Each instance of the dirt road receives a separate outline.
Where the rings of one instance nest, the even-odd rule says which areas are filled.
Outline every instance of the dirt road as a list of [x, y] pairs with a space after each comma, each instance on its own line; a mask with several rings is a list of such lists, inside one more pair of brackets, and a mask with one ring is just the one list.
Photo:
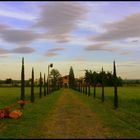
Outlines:
[[97, 117], [96, 113], [91, 110], [90, 109], [87, 105], [80, 100], [75, 93], [71, 92], [73, 91], [69, 89], [63, 89], [63, 90], [59, 99], [56, 104], [56, 105], [49, 115], [49, 119], [47, 119], [45, 124], [44, 124], [43, 128], [45, 131], [45, 138], [107, 138], [108, 132], [108, 130], [102, 126], [100, 119]]

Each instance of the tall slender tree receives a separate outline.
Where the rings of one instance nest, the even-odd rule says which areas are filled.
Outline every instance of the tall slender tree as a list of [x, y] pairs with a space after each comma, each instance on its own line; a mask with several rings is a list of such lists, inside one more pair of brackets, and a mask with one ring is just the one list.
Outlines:
[[[22, 62], [21, 75], [21, 94], [20, 98], [23, 102], [25, 99], [25, 81], [24, 68], [24, 57], [22, 58]], [[20, 104], [22, 110], [24, 108], [24, 104]]]
[[101, 97], [103, 103], [104, 101], [104, 73], [103, 68], [102, 66], [101, 78], [102, 82], [101, 80], [102, 84], [102, 99]]
[[34, 92], [34, 68], [32, 68], [32, 73], [31, 86], [31, 102], [33, 103], [35, 101]]
[[40, 87], [39, 90], [40, 88], [39, 97], [42, 98], [42, 76], [40, 71], [40, 75], [39, 86]]
[[115, 61], [114, 59], [113, 66], [113, 73], [114, 87], [114, 108], [117, 109], [118, 107], [118, 96], [117, 85], [117, 81], [116, 70]]
[[46, 91], [46, 78], [44, 73], [44, 95], [45, 97], [47, 92]]
[[75, 89], [75, 78], [72, 66], [70, 67], [69, 76], [69, 87], [73, 89]]
[[21, 76], [21, 95], [20, 99], [23, 100], [25, 99], [25, 80], [24, 67], [24, 56], [22, 59], [22, 63]]

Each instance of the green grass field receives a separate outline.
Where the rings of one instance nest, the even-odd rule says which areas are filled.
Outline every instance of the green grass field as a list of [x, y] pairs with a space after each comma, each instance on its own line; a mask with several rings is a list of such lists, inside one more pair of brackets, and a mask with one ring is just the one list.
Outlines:
[[[60, 95], [61, 90], [48, 95], [45, 98], [43, 95], [41, 99], [39, 99], [39, 88], [35, 88], [35, 103], [30, 103], [25, 105], [25, 109], [23, 111], [23, 115], [20, 119], [16, 120], [11, 119], [9, 118], [0, 120], [0, 138], [8, 139], [13, 138], [19, 139], [22, 138], [33, 138], [31, 137], [38, 138], [43, 138], [43, 133], [42, 129], [43, 129], [42, 125], [46, 119], [49, 112], [56, 102], [58, 98]], [[20, 97], [20, 88], [0, 88], [0, 108], [7, 106], [16, 102]], [[26, 99], [29, 100], [30, 98], [30, 88], [26, 88]]]
[[[109, 87], [105, 87], [105, 101], [103, 104], [101, 101], [101, 88], [97, 88], [96, 97], [94, 100], [92, 95], [89, 97], [83, 94], [76, 91], [71, 90], [71, 92], [74, 92], [79, 99], [83, 101], [92, 111], [97, 113], [98, 117], [100, 117], [102, 121], [103, 125], [109, 129], [111, 133], [109, 138], [140, 138], [140, 87], [119, 87], [118, 89], [119, 101], [119, 108], [116, 110], [113, 109], [113, 88]], [[25, 105], [25, 109], [23, 111], [23, 115], [20, 119], [16, 120], [10, 119], [9, 118], [0, 120], [0, 138], [44, 138], [43, 128], [42, 124], [46, 121], [48, 113], [52, 110], [55, 105], [61, 94], [62, 89], [51, 94], [46, 97], [42, 96], [41, 100], [40, 98], [39, 100], [39, 88], [35, 88], [35, 103], [31, 104], [32, 103]], [[19, 100], [20, 96], [20, 88], [0, 88], [0, 108], [11, 105]], [[30, 88], [26, 88], [26, 99], [29, 100], [30, 98]], [[93, 89], [91, 89], [92, 94], [93, 93]]]
[[[20, 87], [8, 87], [4, 88], [6, 87], [1, 87], [0, 90], [0, 108], [11, 105], [12, 104], [18, 101], [19, 99], [20, 101], [20, 94], [21, 90]], [[30, 95], [31, 89], [32, 88], [29, 87], [25, 88], [25, 95], [26, 93], [25, 97], [25, 100], [30, 100]], [[37, 99], [38, 101], [39, 97], [39, 87], [36, 87], [34, 93], [35, 91], [35, 100]], [[43, 89], [42, 91], [42, 97], [44, 96]]]
[[112, 129], [112, 135], [113, 139], [117, 135], [117, 137], [131, 138], [129, 137], [136, 138], [140, 137], [140, 87], [120, 87], [118, 88], [118, 92], [119, 108], [116, 110], [113, 109], [113, 97], [114, 89], [111, 87], [105, 87], [105, 100], [103, 104], [101, 101], [101, 95], [102, 89], [98, 87], [96, 90], [96, 97], [97, 98], [93, 99], [93, 88], [91, 88], [91, 96], [85, 98], [85, 95], [79, 96], [82, 100], [88, 104], [93, 111], [97, 112], [102, 119], [104, 124]]

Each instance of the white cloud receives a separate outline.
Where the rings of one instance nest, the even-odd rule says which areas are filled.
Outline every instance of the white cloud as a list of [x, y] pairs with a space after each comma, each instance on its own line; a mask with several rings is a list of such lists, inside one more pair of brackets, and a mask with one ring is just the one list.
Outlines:
[[39, 3], [31, 2], [11, 2], [13, 3], [7, 2], [0, 2], [0, 16], [3, 17], [12, 18], [18, 20], [23, 20], [23, 22], [28, 21], [34, 21], [38, 15], [39, 9], [39, 7], [38, 9], [40, 3], [38, 2]]
[[115, 22], [108, 24], [104, 25], [104, 26], [107, 30], [107, 31], [101, 34], [100, 34], [97, 36], [92, 37], [92, 40], [99, 41], [106, 41], [121, 40], [134, 37], [140, 37], [140, 29], [139, 25], [140, 21], [140, 13], [136, 13], [136, 14], [131, 15], [125, 18], [124, 19], [117, 22]]
[[42, 10], [40, 17], [38, 18], [36, 23], [35, 26], [43, 28], [47, 31], [47, 35], [49, 36], [56, 41], [67, 40], [67, 35], [68, 37], [70, 33], [77, 28], [77, 24], [82, 20], [84, 19], [86, 12], [87, 12], [85, 7], [81, 3], [75, 2], [50, 2], [45, 5], [41, 6]]
[[5, 8], [7, 9], [1, 8], [0, 9], [0, 16], [6, 17], [13, 18], [17, 19], [22, 20], [32, 21], [35, 20], [36, 16], [33, 16], [33, 14], [28, 13], [25, 11], [26, 12], [21, 11], [17, 10], [19, 11], [15, 11], [12, 9], [10, 9], [8, 8], [9, 9]]
[[102, 33], [106, 31], [105, 27], [104, 29], [100, 24], [95, 24], [93, 20], [93, 22], [89, 21], [83, 21], [83, 22], [78, 24], [79, 28], [84, 29], [88, 31], [92, 31], [95, 32], [95, 31], [99, 33]]

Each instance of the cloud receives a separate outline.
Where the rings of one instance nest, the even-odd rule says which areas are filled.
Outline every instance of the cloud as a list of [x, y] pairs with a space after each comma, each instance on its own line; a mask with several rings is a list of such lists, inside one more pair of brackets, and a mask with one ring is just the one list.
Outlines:
[[125, 50], [121, 49], [124, 47], [120, 46], [115, 47], [114, 45], [113, 49], [111, 46], [111, 48], [106, 46], [110, 44], [108, 43], [95, 43], [97, 44], [90, 45], [86, 47], [85, 46], [85, 51], [101, 51], [112, 52], [116, 52], [120, 55], [123, 55], [124, 56], [133, 54], [133, 51], [129, 50]]
[[27, 47], [18, 47], [13, 49], [12, 48], [11, 53], [22, 53], [26, 54], [29, 53], [33, 53], [35, 50], [33, 48]]
[[99, 36], [91, 37], [92, 40], [97, 41], [108, 41], [117, 40], [121, 40], [129, 38], [138, 37], [140, 36], [140, 29], [139, 25], [140, 21], [140, 13], [136, 13], [136, 14], [131, 15], [117, 22], [112, 23], [108, 24], [106, 24], [103, 26], [107, 29], [104, 33], [97, 35]]
[[53, 48], [48, 50], [51, 52], [53, 52], [57, 51], [66, 50], [63, 48]]
[[0, 30], [4, 30], [9, 28], [11, 27], [5, 24], [0, 24]]
[[58, 55], [58, 53], [52, 52], [47, 52], [46, 51], [45, 56], [50, 57], [52, 57]]
[[9, 53], [9, 50], [1, 48], [0, 49], [0, 55]]
[[49, 49], [44, 55], [48, 57], [52, 57], [58, 55], [60, 55], [56, 52], [65, 50], [65, 48], [51, 48], [53, 49]]
[[[29, 20], [30, 21], [35, 19], [33, 15], [30, 15], [28, 12], [28, 14], [21, 12], [20, 13], [11, 11], [4, 10], [0, 9], [0, 16], [8, 17], [17, 19], [22, 20]], [[22, 16], [21, 17], [21, 15], [22, 15]]]
[[77, 28], [78, 23], [83, 19], [87, 11], [84, 5], [83, 5], [79, 2], [49, 2], [45, 5], [41, 6], [41, 10], [40, 17], [35, 21], [37, 21], [35, 25], [33, 26], [38, 27], [40, 27], [46, 30], [48, 37], [50, 36], [50, 38], [56, 41], [67, 40], [67, 36], [73, 31]]
[[32, 53], [35, 51], [33, 48], [27, 47], [18, 47], [10, 50], [1, 48], [0, 49], [0, 55], [6, 54], [19, 53], [25, 54]]
[[7, 42], [19, 44], [22, 43], [29, 43], [33, 41], [39, 37], [39, 34], [33, 31], [29, 30], [23, 30], [17, 29], [7, 28], [5, 29], [4, 27], [2, 31], [1, 29], [0, 36], [3, 40]]
[[20, 2], [20, 3], [15, 2], [11, 4], [7, 2], [8, 3], [1, 2], [0, 5], [0, 16], [3, 17], [11, 18], [19, 20], [29, 21], [33, 21], [36, 17], [35, 10], [33, 10], [38, 7], [36, 7], [34, 8], [34, 5], [31, 3]]
[[96, 44], [90, 45], [85, 48], [86, 51], [102, 51], [113, 52], [118, 50], [118, 48], [108, 48], [106, 47], [107, 43], [98, 43]]

